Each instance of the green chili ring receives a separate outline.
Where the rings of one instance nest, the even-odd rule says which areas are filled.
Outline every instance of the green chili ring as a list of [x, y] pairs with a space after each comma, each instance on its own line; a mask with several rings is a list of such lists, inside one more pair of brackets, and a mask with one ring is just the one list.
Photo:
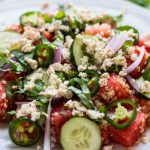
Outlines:
[[[23, 117], [19, 118], [11, 122], [9, 126], [9, 135], [11, 139], [16, 145], [23, 146], [31, 146], [37, 143], [41, 135], [41, 127], [35, 122], [34, 122], [28, 118], [26, 117]], [[25, 126], [28, 125], [28, 127]]]
[[35, 49], [35, 51], [34, 58], [38, 61], [38, 65], [41, 67], [47, 67], [53, 62], [54, 56], [54, 51], [52, 47], [50, 45], [46, 44], [39, 44]]
[[[135, 103], [131, 100], [123, 99], [124, 100], [119, 100], [111, 103], [106, 107], [105, 118], [107, 121], [109, 123], [113, 126], [118, 129], [123, 129], [128, 127], [132, 124], [136, 117], [137, 113], [137, 108]], [[108, 111], [112, 108], [116, 106], [117, 106], [118, 103], [123, 104], [127, 104], [131, 106], [132, 106], [133, 110], [132, 113], [131, 113], [129, 118], [127, 119], [130, 119], [126, 122], [122, 124], [120, 124], [116, 122], [108, 116]]]

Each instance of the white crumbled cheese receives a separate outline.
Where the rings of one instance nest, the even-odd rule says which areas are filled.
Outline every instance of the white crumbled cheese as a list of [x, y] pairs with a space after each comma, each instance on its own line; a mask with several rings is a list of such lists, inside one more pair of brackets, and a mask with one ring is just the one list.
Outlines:
[[148, 81], [146, 81], [142, 84], [141, 85], [140, 89], [142, 93], [146, 92], [150, 92], [150, 82]]
[[100, 87], [106, 86], [109, 78], [110, 78], [109, 73], [103, 73], [100, 77], [99, 81]]
[[33, 50], [34, 46], [32, 44], [32, 40], [30, 40], [26, 38], [22, 37], [22, 38], [18, 40], [14, 40], [9, 43], [7, 48], [11, 50], [14, 49], [19, 49], [23, 52], [31, 52]]
[[6, 97], [6, 93], [4, 92], [1, 96], [2, 99], [5, 99]]
[[83, 38], [81, 39], [83, 44], [85, 44], [86, 47], [86, 51], [90, 54], [94, 54], [96, 50], [97, 51], [101, 50], [105, 47], [105, 43], [99, 40], [95, 37], [96, 38]]
[[36, 105], [36, 101], [32, 101], [31, 103], [23, 104], [22, 104], [21, 108], [17, 111], [16, 116], [18, 118], [26, 116], [28, 117], [31, 116], [31, 120], [34, 121], [38, 120], [39, 119], [41, 114], [37, 108]]
[[105, 71], [114, 64], [113, 60], [110, 58], [106, 58], [103, 62], [102, 67], [101, 65], [101, 69], [103, 69]]
[[104, 117], [104, 114], [99, 112], [100, 111], [91, 110], [87, 110], [86, 112], [87, 116], [88, 116], [92, 119], [100, 119]]
[[62, 65], [63, 64], [57, 63], [53, 63], [55, 64], [50, 65], [47, 71], [49, 72], [47, 73], [51, 73], [49, 74], [54, 73], [56, 72], [54, 71], [60, 71], [69, 72], [71, 69], [71, 65], [70, 64], [66, 64], [66, 63]]
[[84, 116], [83, 112], [82, 112], [78, 110], [73, 109], [72, 114], [74, 116]]
[[38, 66], [38, 62], [36, 60], [29, 58], [25, 57], [27, 58], [25, 59], [28, 64], [29, 64], [31, 68], [35, 70]]
[[28, 82], [27, 80], [27, 84], [24, 85], [24, 90], [27, 91], [28, 91], [34, 88], [35, 86], [35, 81], [38, 80], [42, 80], [43, 79], [43, 75], [44, 74], [40, 73], [41, 69], [38, 69], [37, 71], [33, 73], [34, 74], [30, 76], [27, 78]]
[[72, 95], [71, 91], [68, 89], [68, 83], [69, 83], [68, 81], [62, 82], [60, 78], [57, 78], [59, 77], [55, 74], [50, 74], [50, 77], [48, 83], [48, 87], [47, 85], [41, 93], [40, 91], [40, 95], [43, 95], [49, 97], [61, 97], [70, 98]]
[[10, 50], [6, 49], [5, 48], [4, 53], [7, 57], [10, 53]]
[[133, 53], [135, 54], [132, 54], [130, 58], [131, 58], [132, 61], [136, 61], [137, 57], [138, 57], [137, 54]]
[[63, 66], [62, 71], [67, 72], [69, 72], [71, 69], [71, 65], [69, 64], [65, 64], [67, 63], [63, 64]]
[[103, 50], [97, 51], [95, 52], [94, 56], [96, 63], [100, 64], [105, 60], [103, 59], [110, 58], [114, 55], [114, 52], [110, 49], [101, 49]]
[[86, 70], [88, 66], [88, 62], [89, 58], [87, 56], [83, 56], [81, 59], [81, 65], [78, 66], [78, 71], [82, 71]]
[[134, 50], [136, 49], [133, 47], [127, 47], [127, 49], [126, 49], [128, 54], [131, 55], [135, 53]]
[[32, 46], [32, 41], [24, 38], [23, 37], [20, 41], [21, 45], [21, 51], [24, 52], [31, 52], [33, 50], [34, 46]]
[[75, 116], [87, 116], [92, 119], [102, 119], [104, 117], [104, 113], [100, 113], [99, 111], [87, 109], [80, 103], [81, 102], [75, 101], [70, 100], [66, 102], [65, 107], [69, 107], [67, 108], [72, 109], [72, 115]]
[[120, 76], [125, 77], [127, 74], [127, 68], [125, 67], [123, 67], [119, 73]]
[[121, 51], [119, 51], [117, 56], [114, 57], [113, 60], [115, 63], [115, 64], [126, 67], [127, 65], [126, 59], [123, 55], [123, 52]]
[[91, 65], [87, 67], [89, 68], [87, 69], [92, 70], [98, 70], [98, 67], [95, 65]]
[[88, 77], [87, 76], [87, 74], [83, 72], [81, 72], [77, 75], [82, 78]]
[[33, 82], [27, 82], [29, 83], [24, 85], [24, 90], [27, 91], [31, 90], [35, 87], [35, 83]]
[[4, 84], [7, 84], [7, 81], [6, 80], [2, 80], [3, 85]]
[[103, 147], [103, 150], [113, 150], [113, 145], [107, 145]]
[[59, 20], [55, 20], [50, 24], [48, 23], [43, 25], [40, 30], [42, 32], [46, 30], [47, 30], [52, 33], [54, 32], [57, 33], [61, 30], [65, 31], [69, 31], [69, 27], [61, 24], [63, 23]]
[[83, 9], [79, 8], [81, 9], [77, 9], [75, 10], [77, 14], [83, 22], [87, 22], [95, 20], [100, 18], [100, 15], [99, 15], [94, 12], [90, 10], [85, 8]]
[[25, 38], [26, 38], [33, 41], [39, 40], [41, 37], [40, 32], [35, 30], [36, 29], [34, 29], [30, 27], [25, 27], [24, 30], [25, 30], [22, 36]]
[[66, 40], [61, 51], [62, 53], [63, 58], [67, 61], [70, 61], [70, 48], [73, 41], [72, 37], [70, 36], [66, 36]]

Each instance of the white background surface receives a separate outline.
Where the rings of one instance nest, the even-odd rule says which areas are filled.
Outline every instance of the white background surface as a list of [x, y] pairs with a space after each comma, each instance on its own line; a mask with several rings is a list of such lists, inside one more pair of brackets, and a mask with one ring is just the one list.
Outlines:
[[[126, 1], [116, 0], [51, 0], [49, 4], [55, 4], [59, 3], [64, 4], [68, 2], [72, 2], [76, 5], [80, 5], [84, 7], [88, 7], [94, 9], [92, 10], [100, 11], [108, 13], [118, 14], [121, 12], [126, 12], [125, 15], [124, 20], [124, 24], [129, 24], [135, 27], [139, 30], [141, 34], [150, 33], [150, 12], [140, 7], [130, 3], [124, 2]], [[42, 10], [41, 6], [44, 2], [48, 2], [48, 0], [0, 0], [0, 30], [1, 30], [5, 28], [5, 26], [16, 23], [20, 14], [29, 10]], [[23, 150], [26, 148], [17, 147], [11, 143], [10, 139], [9, 138], [7, 129], [6, 125], [0, 124], [0, 150]], [[142, 144], [136, 145], [134, 150], [150, 150], [150, 143], [146, 144]], [[115, 150], [124, 150], [124, 148], [118, 146], [113, 149]], [[28, 150], [35, 149], [37, 148], [27, 148]]]

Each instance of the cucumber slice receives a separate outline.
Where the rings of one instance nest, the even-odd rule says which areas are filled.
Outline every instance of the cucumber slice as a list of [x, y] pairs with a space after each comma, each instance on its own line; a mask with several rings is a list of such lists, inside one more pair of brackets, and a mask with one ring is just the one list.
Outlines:
[[100, 130], [97, 124], [91, 121], [86, 118], [80, 117], [75, 117], [71, 119], [64, 124], [61, 129], [61, 143], [64, 150], [99, 150], [101, 146], [101, 141]]
[[19, 33], [7, 31], [0, 31], [0, 51], [3, 50], [5, 50], [6, 49], [9, 42], [20, 39], [21, 37], [21, 35]]
[[27, 12], [21, 15], [20, 18], [20, 24], [23, 25], [30, 25], [34, 27], [36, 27], [38, 24], [38, 19], [40, 15], [40, 12], [38, 12], [34, 11], [36, 12], [32, 11], [31, 12]]
[[[141, 76], [140, 78], [136, 79], [136, 83], [138, 86], [139, 87], [145, 82], [144, 78]], [[143, 93], [139, 92], [140, 95], [148, 99], [150, 99], [150, 92], [148, 93]]]
[[93, 38], [94, 41], [94, 37], [93, 37], [90, 35], [80, 35], [83, 37], [77, 37], [79, 36], [76, 37], [72, 46], [72, 50], [71, 57], [74, 64], [78, 66], [82, 63], [81, 58], [83, 57], [84, 53], [84, 48], [83, 50], [84, 46], [84, 45], [81, 40], [83, 38], [90, 39], [88, 38]]

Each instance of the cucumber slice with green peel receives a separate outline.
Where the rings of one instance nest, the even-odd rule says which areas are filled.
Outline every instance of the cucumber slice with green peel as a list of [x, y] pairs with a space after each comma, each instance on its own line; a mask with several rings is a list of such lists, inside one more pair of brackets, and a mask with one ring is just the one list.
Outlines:
[[[140, 78], [136, 79], [136, 83], [138, 86], [139, 88], [145, 81], [145, 79], [141, 76]], [[146, 99], [150, 99], [150, 92], [145, 93], [147, 92], [143, 93], [139, 91], [139, 94], [143, 97], [148, 98]]]
[[82, 62], [81, 59], [83, 57], [84, 53], [84, 45], [82, 41], [82, 39], [91, 39], [91, 37], [94, 41], [94, 37], [90, 35], [79, 35], [81, 36], [77, 36], [74, 41], [71, 49], [72, 49], [71, 57], [74, 64], [77, 66], [81, 65]]
[[27, 12], [21, 15], [20, 18], [20, 24], [24, 26], [25, 25], [30, 25], [34, 27], [37, 27], [38, 23], [39, 15], [40, 17], [40, 12], [36, 11], [38, 12], [34, 11], [36, 12], [32, 11], [31, 12]]
[[12, 41], [17, 40], [21, 38], [21, 35], [19, 33], [8, 31], [0, 31], [0, 51], [3, 50], [5, 50], [8, 46], [8, 44]]
[[101, 139], [99, 126], [95, 123], [88, 119], [83, 117], [75, 117], [71, 119], [64, 124], [61, 129], [61, 143], [64, 150], [99, 150], [101, 146]]

